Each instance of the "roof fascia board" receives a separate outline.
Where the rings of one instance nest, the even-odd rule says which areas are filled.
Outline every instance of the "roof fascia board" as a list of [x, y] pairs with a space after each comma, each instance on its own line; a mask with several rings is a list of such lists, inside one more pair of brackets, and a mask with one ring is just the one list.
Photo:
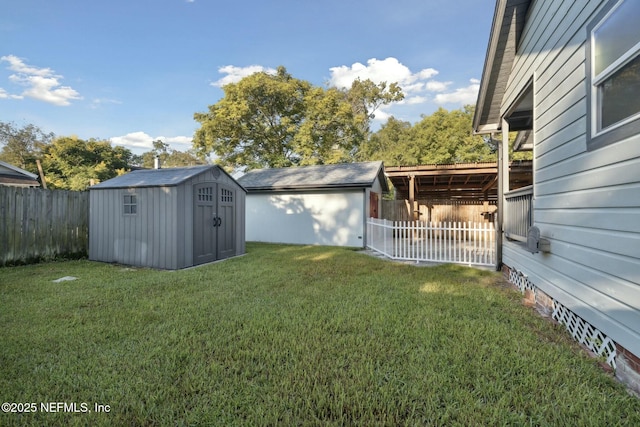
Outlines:
[[[489, 87], [492, 73], [496, 67], [501, 67], [496, 62], [496, 55], [498, 47], [503, 41], [501, 39], [502, 29], [506, 22], [507, 15], [507, 10], [519, 5], [527, 8], [526, 16], [528, 19], [530, 0], [497, 0], [493, 20], [480, 86], [473, 121], [473, 134], [488, 134], [501, 130], [501, 123], [498, 119], [497, 123], [481, 123], [481, 118], [483, 114], [488, 95], [492, 93], [495, 89], [494, 87]], [[520, 39], [520, 34], [516, 34], [516, 40]], [[498, 72], [506, 72], [502, 68]], [[511, 27], [513, 22], [507, 23]], [[520, 31], [525, 27], [522, 24]]]
[[35, 180], [37, 180], [38, 176], [32, 173], [13, 165], [5, 162], [4, 161], [0, 161], [0, 165], [8, 169], [18, 173], [26, 176]]
[[479, 92], [474, 115], [473, 128], [475, 133], [482, 133], [478, 131], [481, 126], [480, 119], [488, 90], [489, 76], [494, 66], [495, 56], [502, 26], [504, 20], [507, 0], [497, 0], [494, 12], [488, 47], [487, 48]]
[[317, 191], [325, 190], [348, 189], [356, 189], [369, 188], [373, 185], [369, 183], [360, 183], [358, 184], [345, 184], [325, 185], [321, 186], [313, 185], [287, 186], [273, 186], [251, 187], [244, 187], [248, 193], [263, 192], [290, 191], [313, 190], [319, 190]]

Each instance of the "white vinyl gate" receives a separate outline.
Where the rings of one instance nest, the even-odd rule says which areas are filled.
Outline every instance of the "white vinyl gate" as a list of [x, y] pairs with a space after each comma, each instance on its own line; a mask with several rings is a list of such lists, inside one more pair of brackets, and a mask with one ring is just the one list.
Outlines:
[[446, 263], [456, 263], [468, 265], [496, 266], [496, 251], [495, 228], [493, 223], [451, 222], [441, 222], [435, 223], [420, 221], [390, 221], [382, 219], [369, 218], [367, 222], [367, 247], [392, 259], [400, 260], [437, 262]]

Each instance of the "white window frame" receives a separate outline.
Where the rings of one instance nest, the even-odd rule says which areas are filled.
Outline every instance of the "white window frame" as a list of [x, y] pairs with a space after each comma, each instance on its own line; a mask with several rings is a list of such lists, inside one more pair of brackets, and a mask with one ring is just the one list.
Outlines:
[[640, 112], [628, 117], [605, 128], [601, 127], [602, 115], [602, 105], [600, 93], [601, 86], [617, 72], [630, 62], [640, 56], [640, 41], [628, 50], [597, 75], [595, 73], [595, 33], [620, 6], [626, 1], [638, 1], [636, 0], [610, 0], [587, 28], [588, 32], [587, 45], [587, 74], [588, 88], [587, 93], [589, 109], [588, 113], [588, 149], [591, 150], [608, 145], [630, 136], [640, 133]]
[[[128, 216], [131, 215], [137, 215], [138, 209], [137, 210], [138, 204], [138, 198], [136, 194], [126, 194], [124, 195], [123, 196], [123, 214]], [[132, 212], [132, 208], [133, 207], [135, 212]], [[129, 212], [127, 212], [127, 208], [129, 208]], [[129, 198], [128, 201], [127, 203], [127, 198]]]

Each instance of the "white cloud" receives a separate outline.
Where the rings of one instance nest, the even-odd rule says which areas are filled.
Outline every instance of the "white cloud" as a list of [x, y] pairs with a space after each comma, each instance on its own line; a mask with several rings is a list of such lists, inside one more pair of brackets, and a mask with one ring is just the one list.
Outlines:
[[187, 136], [165, 137], [161, 136], [153, 139], [155, 140], [160, 139], [169, 144], [173, 147], [178, 146], [179, 151], [184, 151], [192, 148], [192, 144], [193, 138]]
[[123, 136], [114, 137], [110, 138], [111, 144], [123, 146], [129, 148], [142, 148], [151, 150], [153, 147], [152, 143], [155, 139], [149, 135], [140, 131], [127, 134]]
[[16, 73], [9, 76], [9, 80], [13, 83], [27, 87], [20, 95], [4, 96], [16, 99], [22, 99], [24, 96], [60, 106], [66, 106], [71, 104], [70, 100], [77, 100], [82, 98], [77, 91], [68, 86], [61, 86], [60, 80], [63, 76], [54, 74], [53, 70], [49, 68], [39, 68], [27, 65], [22, 59], [13, 55], [9, 55], [0, 57], [0, 61], [9, 62], [8, 69]]
[[432, 68], [426, 68], [428, 69], [424, 69], [417, 73], [415, 75], [417, 79], [429, 79], [440, 73], [438, 71]]
[[160, 140], [170, 145], [174, 149], [181, 151], [187, 150], [191, 148], [192, 141], [192, 137], [182, 136], [169, 137], [161, 136], [153, 137], [142, 131], [138, 131], [127, 134], [123, 136], [119, 136], [110, 138], [110, 142], [115, 145], [123, 146], [138, 151], [149, 151], [153, 149], [153, 141]]
[[441, 92], [446, 91], [448, 87], [453, 83], [451, 82], [431, 81], [427, 82], [425, 87], [427, 91], [434, 92]]
[[385, 110], [389, 107], [385, 106], [382, 106], [375, 111], [374, 116], [374, 120], [380, 122], [384, 122], [388, 120], [393, 114]]
[[118, 105], [122, 104], [122, 102], [114, 99], [104, 98], [96, 98], [91, 101], [90, 107], [91, 109], [95, 109], [99, 108], [104, 105], [111, 104]]
[[415, 72], [395, 58], [389, 57], [383, 60], [370, 59], [364, 64], [357, 62], [349, 66], [344, 65], [330, 68], [330, 75], [329, 84], [339, 88], [349, 88], [354, 80], [359, 79], [363, 80], [369, 79], [375, 83], [385, 82], [390, 83], [397, 82], [406, 97], [401, 101], [388, 105], [381, 106], [375, 113], [374, 121], [383, 122], [396, 113], [402, 116], [422, 114], [436, 105], [453, 104], [460, 107], [475, 102], [479, 88], [479, 83], [478, 79], [471, 79], [469, 86], [455, 89], [454, 82], [450, 81], [433, 80], [440, 72], [433, 68], [426, 68]]
[[38, 68], [29, 66], [25, 64], [22, 59], [13, 55], [1, 56], [0, 59], [1, 61], [5, 61], [9, 63], [8, 69], [23, 74], [41, 76], [48, 76], [53, 74], [53, 70], [49, 68]]
[[426, 102], [427, 102], [428, 98], [423, 96], [415, 96], [407, 98], [403, 100], [407, 105], [411, 105], [422, 104]]
[[367, 60], [367, 65], [360, 63], [355, 63], [350, 66], [342, 66], [330, 68], [331, 75], [329, 83], [333, 86], [340, 88], [349, 88], [354, 80], [359, 79], [364, 80], [369, 79], [375, 83], [387, 82], [388, 83], [398, 83], [406, 94], [423, 91], [425, 87], [426, 81], [438, 74], [438, 71], [432, 68], [427, 68], [414, 73], [406, 66], [393, 57], [389, 57], [381, 61], [375, 58]]
[[252, 65], [245, 67], [239, 67], [231, 65], [227, 65], [219, 68], [218, 73], [227, 75], [211, 84], [212, 86], [221, 87], [231, 83], [237, 83], [243, 78], [255, 73], [264, 72], [268, 74], [276, 74], [277, 70], [270, 68], [266, 68], [259, 65]]
[[23, 97], [23, 96], [11, 94], [7, 93], [3, 88], [0, 88], [0, 99], [22, 99]]
[[[383, 60], [379, 60], [375, 58], [369, 59], [366, 64], [357, 62], [348, 67], [344, 65], [330, 68], [331, 77], [328, 84], [340, 88], [349, 88], [354, 80], [359, 79], [363, 80], [369, 79], [376, 83], [384, 82], [391, 83], [395, 82], [399, 84], [405, 95], [405, 99], [393, 105], [416, 105], [434, 103], [439, 105], [446, 104], [455, 104], [462, 105], [475, 103], [480, 83], [477, 79], [470, 79], [470, 85], [460, 88], [452, 89], [454, 82], [433, 80], [435, 76], [439, 75], [439, 71], [433, 68], [427, 68], [414, 72], [395, 58], [389, 57]], [[383, 112], [377, 111], [375, 119], [377, 121], [389, 115], [388, 110], [394, 106], [385, 106], [387, 110]]]
[[468, 104], [472, 104], [476, 102], [480, 85], [480, 81], [476, 79], [470, 79], [470, 85], [466, 87], [456, 89], [454, 92], [440, 94], [436, 95], [434, 101], [439, 104], [459, 104], [463, 105]]

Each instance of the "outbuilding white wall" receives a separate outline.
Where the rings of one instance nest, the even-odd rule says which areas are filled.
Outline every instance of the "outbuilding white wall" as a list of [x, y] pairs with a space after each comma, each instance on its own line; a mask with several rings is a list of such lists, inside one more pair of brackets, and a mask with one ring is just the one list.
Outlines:
[[249, 193], [246, 198], [246, 240], [253, 241], [279, 243], [363, 247], [365, 239], [365, 219], [368, 201], [364, 196], [369, 194], [362, 188], [352, 190], [291, 192]]

